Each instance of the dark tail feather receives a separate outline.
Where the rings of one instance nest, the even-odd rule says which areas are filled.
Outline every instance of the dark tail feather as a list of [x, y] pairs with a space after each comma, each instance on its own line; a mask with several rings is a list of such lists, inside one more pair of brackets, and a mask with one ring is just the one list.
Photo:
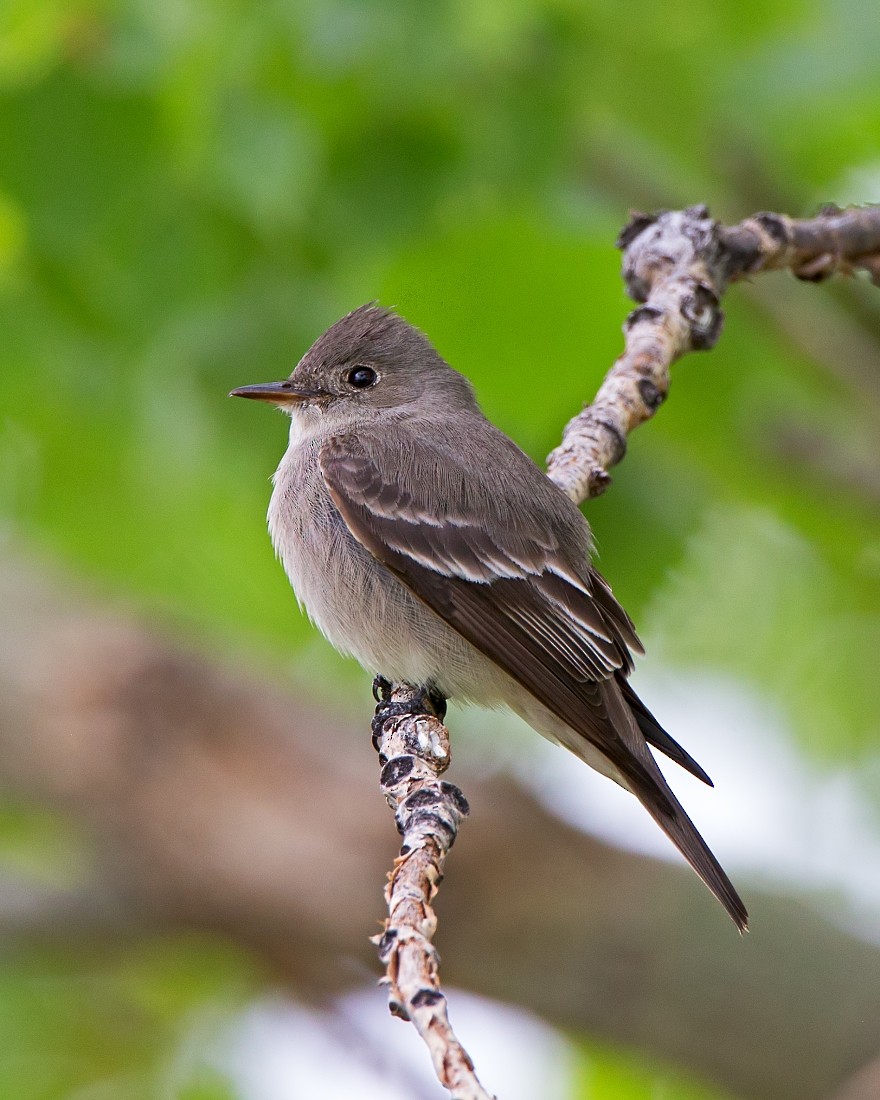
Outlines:
[[626, 702], [629, 706], [641, 731], [647, 742], [694, 776], [711, 787], [715, 787], [712, 780], [700, 765], [692, 758], [688, 752], [665, 731], [633, 690], [624, 676], [619, 675], [617, 681]]
[[[748, 929], [748, 913], [735, 888], [666, 782], [649, 749], [643, 745], [643, 763], [650, 776], [650, 783], [633, 775], [627, 776], [629, 788], [671, 840], [725, 909], [742, 934]], [[629, 734], [626, 740], [630, 741], [639, 734], [632, 724], [637, 715], [631, 712], [612, 681], [605, 681], [603, 694], [611, 721], [621, 733], [621, 726], [627, 726]]]
[[729, 914], [741, 933], [748, 931], [748, 913], [744, 904], [730, 880], [690, 819], [667, 787], [665, 794], [674, 807], [672, 815], [660, 808], [655, 809], [650, 800], [644, 798], [637, 792], [637, 797], [668, 836]]

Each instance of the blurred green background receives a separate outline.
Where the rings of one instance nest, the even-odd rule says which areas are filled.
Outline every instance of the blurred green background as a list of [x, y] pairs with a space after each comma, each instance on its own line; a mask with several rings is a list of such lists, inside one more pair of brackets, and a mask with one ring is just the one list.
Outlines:
[[[367, 679], [317, 644], [271, 554], [263, 522], [271, 475], [285, 443], [285, 421], [224, 396], [234, 386], [283, 377], [327, 324], [368, 299], [399, 307], [475, 385], [486, 412], [541, 462], [619, 352], [626, 309], [613, 242], [630, 209], [705, 203], [726, 222], [765, 208], [806, 216], [822, 202], [880, 201], [880, 20], [870, 0], [748, 0], [600, 3], [593, 0], [360, 0], [272, 0], [6, 0], [0, 7], [0, 527], [9, 547], [63, 567], [101, 594], [173, 627], [206, 649], [247, 651], [283, 673], [305, 649], [325, 674], [328, 700], [344, 677], [365, 706]], [[670, 400], [653, 423], [634, 437], [610, 493], [588, 507], [605, 571], [660, 659], [737, 676], [784, 710], [806, 756], [856, 768], [877, 754], [880, 705], [880, 293], [863, 283], [808, 287], [774, 275], [728, 295], [726, 329], [717, 349], [676, 366]], [[89, 960], [20, 950], [0, 967], [0, 1096], [22, 1099], [140, 1097], [209, 1100], [238, 1096], [233, 1083], [199, 1059], [199, 1041], [256, 992], [262, 980], [241, 950], [193, 941], [152, 944]], [[595, 1047], [572, 1095], [634, 1100], [719, 1097], [631, 1054]], [[29, 806], [0, 813], [2, 859], [41, 875], [68, 839], [52, 818]]]

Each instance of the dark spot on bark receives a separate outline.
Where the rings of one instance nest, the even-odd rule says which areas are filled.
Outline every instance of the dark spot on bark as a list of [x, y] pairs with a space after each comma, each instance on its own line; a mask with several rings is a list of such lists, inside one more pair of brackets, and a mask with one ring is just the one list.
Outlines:
[[377, 946], [378, 955], [381, 961], [385, 962], [393, 949], [397, 936], [397, 931], [392, 929], [385, 932], [381, 937]]
[[426, 826], [435, 834], [445, 836], [445, 846], [450, 849], [456, 836], [456, 828], [441, 816], [428, 810], [420, 810], [407, 818], [405, 822], [407, 831], [421, 825]]
[[767, 233], [778, 243], [782, 244], [786, 242], [788, 237], [784, 221], [776, 214], [768, 212], [761, 212], [754, 215], [753, 220], [762, 226]]
[[425, 787], [418, 790], [409, 795], [402, 804], [405, 809], [409, 811], [428, 806], [434, 806], [442, 801], [442, 796], [440, 792], [429, 787]]
[[793, 270], [793, 274], [798, 280], [816, 283], [824, 281], [830, 277], [833, 271], [807, 270]]
[[382, 770], [380, 777], [380, 785], [384, 787], [393, 787], [412, 772], [415, 765], [415, 758], [410, 755], [402, 755], [391, 759]]
[[692, 294], [682, 302], [682, 313], [690, 325], [691, 347], [695, 350], [703, 350], [713, 347], [720, 335], [723, 317], [716, 294], [708, 285], [696, 283]]
[[413, 1008], [417, 1008], [434, 1005], [444, 1000], [444, 995], [438, 991], [428, 988], [421, 989], [412, 997], [411, 1002]]
[[469, 805], [462, 791], [455, 785], [444, 781], [441, 784], [441, 789], [444, 796], [453, 802], [454, 806], [463, 817], [469, 815]]
[[630, 269], [625, 269], [623, 275], [627, 293], [633, 300], [640, 302], [646, 301], [651, 291], [651, 283], [647, 280], [636, 274], [636, 272]]
[[656, 410], [665, 398], [656, 385], [650, 379], [644, 378], [638, 382], [638, 389], [641, 397], [646, 407], [652, 412]]
[[617, 248], [621, 250], [625, 249], [646, 229], [656, 222], [657, 216], [637, 211], [632, 211], [628, 222], [621, 230], [615, 243]]
[[648, 321], [658, 321], [663, 317], [664, 311], [658, 308], [647, 305], [643, 305], [630, 312], [625, 322], [625, 329], [628, 330], [633, 327], [636, 323]]
[[808, 260], [796, 268], [792, 268], [794, 276], [802, 281], [815, 282], [821, 282], [828, 278], [834, 273], [838, 258], [829, 253], [825, 253]]
[[615, 464], [621, 461], [626, 454], [627, 446], [626, 438], [622, 434], [615, 424], [611, 421], [603, 418], [598, 418], [597, 421], [608, 433], [612, 438], [613, 442], [611, 464]]
[[612, 483], [612, 477], [607, 471], [598, 466], [594, 466], [591, 470], [588, 477], [588, 494], [591, 499], [602, 495]]

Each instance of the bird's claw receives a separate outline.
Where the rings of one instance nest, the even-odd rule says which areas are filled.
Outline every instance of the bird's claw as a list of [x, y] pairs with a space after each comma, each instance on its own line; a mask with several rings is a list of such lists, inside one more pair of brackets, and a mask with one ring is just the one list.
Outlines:
[[425, 715], [435, 717], [442, 722], [445, 718], [447, 707], [446, 697], [433, 685], [420, 685], [415, 695], [407, 702], [394, 701], [391, 697], [394, 685], [384, 677], [376, 675], [372, 687], [373, 696], [377, 703], [374, 716], [371, 722], [373, 748], [379, 753], [385, 723], [392, 718], [414, 715]]

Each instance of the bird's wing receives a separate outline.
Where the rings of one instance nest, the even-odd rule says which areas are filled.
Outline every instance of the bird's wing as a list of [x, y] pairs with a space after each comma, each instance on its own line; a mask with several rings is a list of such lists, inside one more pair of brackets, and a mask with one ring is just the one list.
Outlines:
[[[320, 450], [320, 465], [332, 499], [355, 537], [432, 609], [613, 762], [630, 784], [646, 783], [644, 739], [633, 724], [616, 729], [598, 686], [616, 673], [625, 675], [632, 668], [629, 646], [640, 646], [631, 623], [597, 573], [566, 560], [561, 548], [565, 532], [553, 531], [553, 523], [529, 517], [525, 504], [503, 522], [487, 522], [485, 509], [495, 507], [491, 501], [474, 501], [467, 491], [472, 474], [462, 458], [445, 453], [434, 478], [409, 476], [383, 459], [381, 440], [345, 435], [332, 438]], [[427, 499], [427, 484], [439, 489], [434, 500]]]
[[[511, 497], [504, 491], [490, 501], [473, 499], [471, 461], [481, 461], [481, 455], [457, 455], [445, 449], [432, 470], [406, 471], [379, 436], [341, 435], [329, 439], [320, 450], [320, 467], [335, 505], [357, 540], [406, 584], [416, 596], [600, 752], [619, 770], [621, 777], [721, 901], [740, 928], [745, 927], [745, 910], [733, 887], [664, 780], [618, 683], [632, 668], [629, 648], [641, 648], [630, 621], [598, 573], [571, 561], [563, 548], [572, 540], [545, 515], [528, 515], [528, 495], [518, 493], [516, 513], [486, 518], [484, 511]], [[517, 449], [511, 452], [510, 478], [531, 476], [520, 463], [532, 464]]]
[[[496, 661], [500, 650], [520, 635], [533, 640], [533, 658], [543, 653], [549, 673], [580, 683], [605, 679], [617, 672], [628, 674], [632, 668], [630, 649], [643, 652], [632, 623], [613, 596], [606, 582], [587, 565], [587, 529], [577, 511], [568, 520], [580, 537], [573, 541], [551, 513], [528, 514], [534, 500], [521, 493], [524, 502], [504, 516], [497, 514], [499, 493], [474, 500], [472, 472], [461, 455], [439, 455], [432, 477], [414, 477], [377, 450], [377, 441], [349, 435], [333, 437], [320, 450], [321, 469], [335, 504], [357, 538], [381, 561], [403, 578], [415, 593]], [[515, 456], [530, 467], [545, 494], [548, 482], [517, 449]], [[572, 561], [563, 547], [575, 540], [580, 561]], [[468, 628], [470, 608], [484, 618]], [[487, 599], [491, 610], [487, 616], [483, 605]]]

